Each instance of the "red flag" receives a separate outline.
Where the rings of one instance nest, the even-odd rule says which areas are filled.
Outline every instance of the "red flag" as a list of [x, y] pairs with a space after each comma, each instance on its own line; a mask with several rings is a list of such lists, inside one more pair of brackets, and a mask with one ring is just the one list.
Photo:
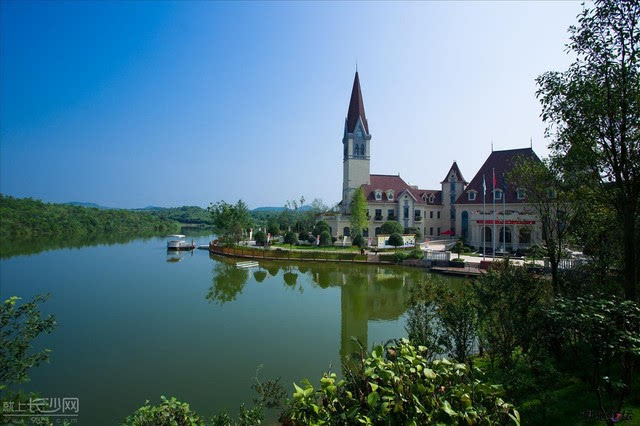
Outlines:
[[495, 190], [497, 183], [495, 173], [495, 169], [491, 169], [493, 170], [493, 187]]

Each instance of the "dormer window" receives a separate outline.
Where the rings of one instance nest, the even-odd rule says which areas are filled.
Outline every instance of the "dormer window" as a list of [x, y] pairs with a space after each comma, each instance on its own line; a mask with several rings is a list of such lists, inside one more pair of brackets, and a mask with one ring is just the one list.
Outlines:
[[392, 190], [388, 190], [386, 194], [387, 194], [387, 199], [391, 201], [394, 199], [394, 191]]
[[375, 198], [378, 202], [379, 201], [382, 199], [382, 191], [380, 190], [376, 190], [375, 193]]
[[498, 189], [495, 189], [494, 192], [494, 200], [501, 200], [502, 198], [502, 191]]
[[435, 198], [433, 194], [432, 193], [429, 197], [429, 203], [432, 203], [433, 204], [435, 200]]
[[476, 200], [477, 192], [473, 190], [472, 190], [468, 192], [468, 201], [472, 201]]
[[524, 200], [525, 198], [525, 190], [522, 188], [518, 188], [517, 191], [517, 199], [520, 200]]

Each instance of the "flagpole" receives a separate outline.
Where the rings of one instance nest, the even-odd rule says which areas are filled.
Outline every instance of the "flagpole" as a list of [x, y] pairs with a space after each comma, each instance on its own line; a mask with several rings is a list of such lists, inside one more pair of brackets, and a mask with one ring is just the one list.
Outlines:
[[503, 192], [502, 196], [503, 202], [503, 241], [504, 247], [503, 252], [506, 252], [506, 184], [504, 172], [503, 171], [502, 178], [502, 186]]
[[483, 174], [483, 225], [481, 228], [482, 235], [483, 257], [483, 261], [485, 260], [485, 256], [486, 248], [485, 240], [486, 218], [486, 184], [485, 177]]
[[495, 260], [495, 250], [496, 230], [495, 205], [495, 201], [496, 195], [495, 190], [496, 184], [495, 173], [495, 169], [492, 169], [493, 175], [493, 183], [492, 181], [493, 187], [492, 195], [493, 203], [493, 210], [492, 214], [493, 218], [493, 222], [492, 243], [492, 252], [493, 260]]

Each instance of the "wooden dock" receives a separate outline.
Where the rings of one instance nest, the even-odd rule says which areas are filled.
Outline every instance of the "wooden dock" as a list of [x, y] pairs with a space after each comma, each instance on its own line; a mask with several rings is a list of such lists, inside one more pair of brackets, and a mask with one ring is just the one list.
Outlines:
[[437, 272], [449, 275], [455, 275], [469, 277], [477, 277], [483, 274], [483, 273], [479, 268], [475, 267], [471, 267], [467, 266], [463, 268], [455, 267], [445, 267], [438, 266], [429, 268], [432, 271]]

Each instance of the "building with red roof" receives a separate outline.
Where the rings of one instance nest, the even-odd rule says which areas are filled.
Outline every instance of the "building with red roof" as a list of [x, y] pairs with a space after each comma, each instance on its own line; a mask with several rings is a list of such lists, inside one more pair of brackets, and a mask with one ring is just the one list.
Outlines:
[[[329, 223], [332, 235], [339, 238], [351, 236], [350, 211], [354, 192], [359, 188], [363, 189], [367, 201], [369, 226], [362, 231], [364, 238], [377, 236], [383, 223], [392, 220], [400, 222], [407, 232], [420, 233], [425, 238], [433, 239], [445, 235], [463, 237], [470, 245], [493, 247], [492, 236], [500, 231], [500, 242], [506, 249], [515, 250], [525, 247], [540, 238], [539, 222], [533, 218], [526, 204], [526, 195], [523, 190], [502, 182], [503, 176], [511, 170], [518, 158], [541, 161], [531, 148], [518, 149], [492, 152], [470, 183], [466, 181], [457, 163], [453, 162], [438, 189], [421, 189], [404, 181], [399, 175], [370, 174], [371, 135], [365, 111], [359, 75], [356, 70], [347, 114], [345, 121], [343, 139], [343, 189], [339, 213], [323, 218]], [[493, 217], [493, 201], [489, 198], [485, 212], [481, 211], [484, 193], [482, 187], [483, 177], [491, 196], [504, 197], [506, 209], [502, 209], [502, 198], [498, 198], [501, 212], [496, 212], [498, 217], [487, 222], [487, 215]], [[495, 228], [498, 219], [503, 219], [504, 230]], [[495, 191], [493, 185], [493, 174], [497, 175]], [[507, 243], [502, 240], [504, 235]]]

